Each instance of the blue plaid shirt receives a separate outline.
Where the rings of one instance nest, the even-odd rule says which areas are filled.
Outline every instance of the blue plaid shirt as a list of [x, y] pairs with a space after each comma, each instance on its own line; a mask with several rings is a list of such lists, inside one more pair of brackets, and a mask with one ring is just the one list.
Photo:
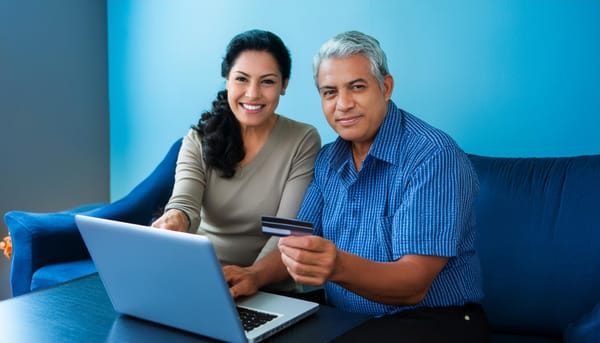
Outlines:
[[472, 205], [478, 189], [478, 179], [466, 155], [448, 135], [410, 114], [399, 109], [390, 101], [387, 114], [367, 155], [359, 172], [355, 169], [349, 142], [340, 138], [322, 148], [315, 163], [314, 178], [306, 193], [298, 218], [313, 222], [316, 234], [333, 241], [339, 249], [376, 261], [384, 262], [395, 261], [408, 254], [431, 255], [449, 257], [449, 261], [434, 281], [425, 299], [416, 306], [408, 307], [386, 305], [368, 300], [331, 282], [325, 284], [328, 303], [344, 310], [375, 315], [391, 314], [408, 308], [452, 306], [479, 301], [483, 298], [479, 261], [474, 248], [475, 233], [473, 228]]

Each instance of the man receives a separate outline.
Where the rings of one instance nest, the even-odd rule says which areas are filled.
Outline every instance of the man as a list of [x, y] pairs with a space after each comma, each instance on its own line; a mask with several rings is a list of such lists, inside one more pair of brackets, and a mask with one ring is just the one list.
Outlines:
[[[328, 303], [344, 310], [369, 314], [385, 319], [376, 320], [363, 332], [365, 340], [376, 331], [378, 340], [387, 332], [392, 339], [409, 338], [448, 341], [485, 341], [487, 336], [485, 316], [479, 304], [483, 296], [478, 258], [474, 248], [475, 233], [473, 228], [472, 205], [478, 189], [477, 177], [466, 155], [449, 136], [412, 115], [397, 108], [391, 99], [394, 81], [387, 68], [386, 57], [377, 40], [360, 32], [350, 31], [334, 37], [322, 46], [314, 60], [314, 75], [326, 119], [339, 136], [337, 140], [323, 147], [316, 159], [314, 177], [305, 197], [297, 218], [314, 223], [315, 236], [281, 238], [279, 242], [281, 261], [272, 255], [265, 258], [264, 269], [246, 270], [246, 278], [226, 271], [234, 296], [254, 291], [254, 287], [258, 287], [282, 277], [282, 265], [297, 283], [324, 287]], [[359, 339], [362, 332], [352, 332], [353, 338]], [[242, 280], [254, 285], [249, 288]]]

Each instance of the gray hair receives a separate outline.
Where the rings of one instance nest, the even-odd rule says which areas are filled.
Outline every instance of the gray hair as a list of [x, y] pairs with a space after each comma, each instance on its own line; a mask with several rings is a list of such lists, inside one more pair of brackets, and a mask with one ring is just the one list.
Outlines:
[[378, 40], [368, 35], [358, 31], [348, 31], [337, 35], [323, 44], [313, 59], [313, 74], [315, 83], [318, 87], [317, 79], [320, 65], [323, 60], [333, 58], [343, 58], [350, 57], [357, 54], [362, 54], [369, 60], [371, 72], [378, 81], [380, 89], [383, 89], [384, 77], [389, 74], [386, 55], [380, 46]]

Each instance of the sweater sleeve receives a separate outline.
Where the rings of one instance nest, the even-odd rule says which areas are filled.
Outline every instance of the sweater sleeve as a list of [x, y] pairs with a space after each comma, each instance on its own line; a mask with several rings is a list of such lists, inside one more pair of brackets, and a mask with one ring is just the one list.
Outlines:
[[200, 223], [200, 214], [203, 196], [206, 186], [206, 168], [202, 154], [202, 147], [200, 138], [197, 132], [191, 129], [184, 138], [182, 144], [178, 157], [176, 168], [174, 188], [170, 199], [164, 209], [177, 209], [182, 211], [188, 216], [190, 224], [188, 231], [195, 233]]

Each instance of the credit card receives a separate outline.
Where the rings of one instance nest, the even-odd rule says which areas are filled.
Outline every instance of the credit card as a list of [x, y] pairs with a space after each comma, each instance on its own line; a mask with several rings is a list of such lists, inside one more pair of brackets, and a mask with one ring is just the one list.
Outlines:
[[262, 229], [263, 233], [271, 235], [282, 236], [287, 236], [291, 235], [295, 236], [312, 235], [313, 231], [313, 224], [309, 222], [286, 218], [270, 216], [261, 216]]

